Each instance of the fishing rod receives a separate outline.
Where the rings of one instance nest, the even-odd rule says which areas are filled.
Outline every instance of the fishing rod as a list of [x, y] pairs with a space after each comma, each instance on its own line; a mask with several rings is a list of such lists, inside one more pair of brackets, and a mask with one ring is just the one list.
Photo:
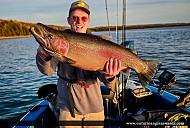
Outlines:
[[106, 12], [107, 19], [108, 27], [108, 32], [109, 30], [108, 34], [110, 38], [110, 27], [109, 18], [107, 5], [107, 0], [105, 0]]
[[123, 0], [123, 4], [122, 13], [122, 42], [124, 46], [124, 43], [126, 40], [125, 28], [126, 24], [126, 0]]
[[118, 12], [119, 8], [118, 10], [119, 6], [119, 0], [116, 0], [116, 38], [118, 45], [119, 43], [119, 36], [118, 32], [119, 34], [118, 25], [119, 21], [118, 23], [118, 18], [119, 10]]
[[[122, 44], [124, 47], [124, 44], [126, 40], [126, 33], [125, 29], [126, 23], [126, 0], [123, 0], [122, 6], [123, 4], [122, 13]], [[122, 100], [121, 98], [122, 102], [121, 110], [122, 118], [122, 122], [124, 119], [125, 105], [125, 86], [127, 82], [126, 80], [125, 82], [125, 77], [122, 73], [121, 79], [122, 77], [121, 81], [122, 79]]]
[[[122, 98], [119, 99], [122, 104], [121, 107], [118, 102], [118, 106], [119, 114], [120, 118], [122, 115], [122, 120], [124, 119], [124, 115], [125, 103], [125, 86], [128, 79], [126, 79], [126, 77], [122, 74], [121, 78], [122, 88]], [[124, 46], [125, 45], [126, 37], [126, 32], [125, 28], [126, 24], [126, 0], [123, 0], [122, 3], [123, 6], [122, 11], [122, 43], [120, 43]], [[118, 22], [119, 24], [118, 20], [119, 8], [118, 10], [119, 4], [119, 0], [116, 0], [116, 6], [117, 4], [116, 13], [116, 39], [118, 44], [120, 44], [119, 41]], [[109, 35], [110, 37], [110, 27], [109, 18], [108, 11], [107, 0], [105, 0], [106, 11], [107, 19]], [[118, 84], [119, 82], [119, 74], [118, 76]], [[117, 93], [118, 89], [118, 87], [117, 87], [116, 92]], [[117, 86], [119, 85], [120, 84], [116, 85]], [[117, 97], [118, 94], [117, 94], [116, 94]]]

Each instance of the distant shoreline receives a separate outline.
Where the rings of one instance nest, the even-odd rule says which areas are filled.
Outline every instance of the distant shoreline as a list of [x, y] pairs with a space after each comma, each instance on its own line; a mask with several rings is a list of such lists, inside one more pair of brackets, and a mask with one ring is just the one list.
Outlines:
[[0, 39], [9, 39], [20, 38], [24, 38], [31, 37], [31, 35], [26, 35], [28, 36], [12, 36], [4, 37], [0, 37]]
[[[128, 25], [124, 27], [123, 26], [119, 26], [118, 25], [117, 30], [121, 30], [123, 29], [127, 30], [140, 29], [155, 28], [171, 27], [187, 26], [190, 26], [190, 23], [165, 23], [161, 24], [148, 24], [132, 25]], [[109, 31], [114, 31], [116, 30], [116, 26], [100, 26], [96, 27], [88, 28], [88, 32], [94, 32], [107, 31], [111, 30]], [[0, 37], [0, 39], [6, 39], [19, 38], [24, 38], [33, 36], [31, 35], [27, 35], [25, 36], [4, 36]], [[49, 25], [50, 27], [53, 26], [53, 28], [60, 30], [63, 30], [67, 28], [65, 26], [61, 26]], [[27, 27], [30, 28], [31, 24]]]
[[[122, 26], [118, 26], [117, 29], [119, 30], [123, 30], [121, 29], [125, 28], [125, 30], [142, 29], [153, 28], [158, 28], [169, 27], [173, 27], [186, 26], [190, 26], [190, 23], [165, 23], [163, 24], [148, 24], [132, 25], [128, 25], [124, 27]], [[110, 31], [112, 31], [116, 30], [116, 26], [110, 26], [108, 29], [108, 26], [99, 26], [101, 27], [96, 27], [90, 28], [91, 32], [104, 31], [108, 31], [110, 28]]]

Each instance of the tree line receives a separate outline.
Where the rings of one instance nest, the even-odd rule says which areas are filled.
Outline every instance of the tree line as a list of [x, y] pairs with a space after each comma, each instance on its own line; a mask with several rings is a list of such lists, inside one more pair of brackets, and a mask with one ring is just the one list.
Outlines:
[[[31, 34], [29, 30], [32, 26], [35, 26], [34, 23], [19, 22], [20, 21], [14, 20], [6, 20], [0, 19], [0, 37], [8, 37], [25, 36], [30, 36]], [[164, 24], [152, 24], [136, 25], [122, 26], [118, 26], [117, 28], [118, 30], [127, 29], [125, 30], [134, 29], [138, 29], [151, 28], [166, 27], [183, 26], [190, 26], [190, 23], [168, 23]], [[96, 27], [90, 28], [89, 27], [88, 32], [107, 31], [109, 30], [113, 31], [117, 29], [116, 28], [115, 26], [98, 26], [100, 27]], [[63, 30], [69, 28], [68, 26], [62, 26], [50, 25], [48, 26], [55, 28], [53, 29]]]
[[[36, 26], [35, 25], [34, 23], [30, 23], [20, 22], [16, 20], [4, 20], [0, 19], [0, 37], [10, 37], [25, 36], [30, 36], [31, 34], [29, 30], [32, 26]], [[48, 25], [54, 28], [55, 29], [62, 30], [68, 28], [63, 26], [62, 26]]]
[[25, 23], [19, 22], [15, 20], [1, 20], [0, 23], [0, 37], [4, 37], [17, 36], [26, 36], [30, 35], [29, 28], [33, 25], [30, 23]]

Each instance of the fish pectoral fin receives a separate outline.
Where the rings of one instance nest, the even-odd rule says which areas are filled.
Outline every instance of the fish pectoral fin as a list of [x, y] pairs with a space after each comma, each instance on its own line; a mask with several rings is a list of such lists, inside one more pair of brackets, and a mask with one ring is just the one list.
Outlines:
[[52, 56], [64, 63], [69, 64], [74, 64], [77, 62], [67, 57], [63, 56], [58, 52], [54, 52], [50, 50], [49, 50], [46, 48], [44, 48], [46, 52], [47, 52]]
[[67, 57], [63, 57], [64, 61], [64, 63], [69, 64], [75, 64], [77, 62], [75, 61], [74, 60]]
[[123, 74], [123, 75], [130, 76], [130, 71], [132, 70], [128, 67], [124, 69], [119, 72]]

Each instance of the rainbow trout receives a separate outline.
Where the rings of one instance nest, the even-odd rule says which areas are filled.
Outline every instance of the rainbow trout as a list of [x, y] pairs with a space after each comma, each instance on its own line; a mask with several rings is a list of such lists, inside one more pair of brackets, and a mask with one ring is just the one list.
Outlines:
[[40, 34], [37, 33], [33, 26], [30, 30], [32, 34], [35, 38], [36, 40], [49, 54], [57, 59], [62, 62], [82, 69], [87, 70], [95, 71], [100, 70], [100, 71], [104, 69], [105, 64], [110, 58], [114, 58], [122, 60], [121, 61], [122, 73], [125, 74], [125, 70], [128, 67], [136, 71], [138, 75], [139, 80], [143, 86], [144, 86], [150, 82], [155, 74], [157, 69], [160, 62], [155, 60], [143, 60], [141, 59], [129, 49], [108, 40], [103, 39], [98, 36], [90, 34], [82, 33], [71, 32], [56, 30], [40, 23], [37, 23], [37, 27], [40, 33]]

